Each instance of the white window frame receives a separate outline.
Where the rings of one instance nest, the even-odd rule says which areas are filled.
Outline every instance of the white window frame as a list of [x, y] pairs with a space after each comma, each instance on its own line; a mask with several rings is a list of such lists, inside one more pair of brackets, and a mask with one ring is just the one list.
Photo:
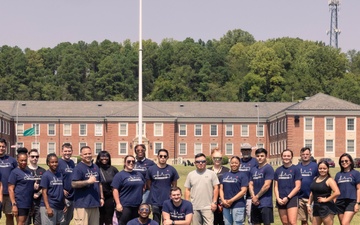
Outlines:
[[37, 149], [40, 155], [40, 142], [36, 141], [38, 142], [31, 142], [31, 149]]
[[260, 125], [256, 125], [256, 136], [259, 137], [264, 137], [264, 125], [262, 124], [258, 124]]
[[[351, 132], [355, 132], [356, 130], [356, 118], [354, 117], [347, 117], [346, 120], [346, 131]], [[352, 119], [353, 121], [353, 129], [349, 129], [349, 120]]]
[[[48, 142], [47, 145], [47, 152], [48, 154], [53, 153], [57, 154], [56, 153], [56, 142]], [[53, 151], [50, 150], [53, 149]]]
[[95, 136], [103, 136], [103, 124], [101, 123], [95, 123], [94, 128], [94, 132]]
[[16, 127], [16, 130], [17, 136], [23, 136], [24, 128], [24, 124], [22, 123], [18, 123]]
[[[95, 142], [94, 145], [94, 154], [99, 155], [97, 154], [103, 150], [103, 143], [101, 142]], [[97, 149], [98, 146], [96, 145], [100, 144], [101, 146], [100, 151], [97, 151], [98, 147]]]
[[[80, 124], [79, 125], [79, 136], [87, 136], [87, 124], [82, 123]], [[82, 133], [83, 130], [84, 132], [84, 129], [82, 129], [82, 126], [86, 127], [85, 128], [85, 133]]]
[[[118, 155], [128, 155], [128, 142], [120, 141], [118, 144]], [[122, 153], [122, 147], [124, 147], [125, 153]], [[126, 146], [123, 146], [124, 145]]]
[[[213, 136], [218, 136], [218, 125], [216, 124], [211, 124], [209, 125], [210, 131], [210, 136], [215, 137]], [[214, 129], [215, 134], [213, 134], [213, 127], [215, 130]]]
[[32, 127], [35, 128], [35, 136], [40, 136], [40, 124], [38, 123], [34, 123], [33, 122]]
[[[194, 136], [202, 136], [203, 133], [202, 124], [194, 124]], [[200, 134], [197, 134], [197, 131], [200, 131]]]
[[[249, 124], [242, 124], [241, 127], [241, 136], [244, 137], [249, 137]], [[246, 134], [244, 134], [244, 129], [242, 128], [246, 127]]]
[[[334, 139], [325, 139], [325, 153], [334, 153], [334, 149], [335, 143]], [[329, 146], [328, 144], [328, 140], [330, 142], [331, 140], [332, 144], [333, 145]], [[329, 149], [329, 148], [330, 146], [331, 148], [330, 152], [328, 149]]]
[[[334, 131], [335, 129], [335, 122], [334, 124], [335, 118], [333, 117], [325, 117], [325, 130], [328, 131]], [[331, 126], [331, 129], [328, 129], [329, 126]], [[332, 124], [328, 123], [329, 122], [330, 122], [331, 120]]]
[[153, 142], [152, 146], [153, 144], [153, 151], [154, 155], [157, 155], [158, 154], [158, 150], [162, 149], [163, 147], [163, 142], [160, 142], [156, 141], [158, 142]]
[[[54, 123], [50, 123], [48, 124], [47, 125], [47, 132], [48, 136], [56, 136], [56, 124]], [[51, 130], [50, 127], [52, 125], [53, 125], [53, 129]], [[53, 134], [50, 134], [50, 130], [51, 131], [53, 131]]]
[[230, 137], [231, 135], [232, 137], [234, 133], [233, 128], [234, 127], [233, 124], [225, 124], [225, 136]]
[[194, 155], [201, 153], [203, 153], [203, 150], [202, 143], [196, 142], [198, 143], [194, 143]]
[[[187, 136], [187, 124], [180, 124], [178, 125], [179, 127], [179, 136]], [[183, 131], [185, 134], [182, 134]]]
[[218, 143], [214, 142], [212, 142], [212, 144], [211, 142], [209, 146], [210, 148], [210, 154], [212, 150], [212, 149], [217, 148], [218, 148]]
[[[312, 117], [304, 117], [304, 130], [307, 131], [313, 131], [314, 127], [314, 118]], [[309, 129], [310, 124], [308, 124], [310, 121], [311, 119], [311, 129]]]
[[[180, 142], [179, 145], [179, 155], [187, 155], [187, 143], [183, 142]], [[184, 153], [180, 152], [182, 151], [182, 147], [183, 147], [185, 152]]]
[[63, 126], [63, 136], [71, 136], [72, 134], [72, 124], [70, 123], [64, 123]]
[[[141, 123], [143, 124], [142, 129], [142, 137], [145, 137], [146, 135], [146, 131], [145, 133], [146, 129], [146, 123]], [[140, 133], [138, 131], [139, 125], [140, 124], [136, 123], [136, 137], [138, 137], [138, 133]]]
[[154, 123], [154, 136], [163, 136], [163, 123]]
[[304, 146], [310, 148], [311, 152], [313, 148], [313, 139], [305, 139], [304, 142]]
[[118, 129], [119, 136], [128, 136], [128, 123], [119, 123], [118, 125], [119, 127], [119, 131]]
[[[233, 147], [233, 143], [226, 143], [225, 146], [225, 155], [233, 155], [234, 150]], [[230, 149], [230, 153], [229, 151]]]
[[[347, 139], [346, 142], [346, 152], [349, 153], [355, 153], [356, 151], [356, 147], [355, 140], [353, 139]], [[349, 151], [349, 141], [352, 141], [352, 145], [353, 151]]]

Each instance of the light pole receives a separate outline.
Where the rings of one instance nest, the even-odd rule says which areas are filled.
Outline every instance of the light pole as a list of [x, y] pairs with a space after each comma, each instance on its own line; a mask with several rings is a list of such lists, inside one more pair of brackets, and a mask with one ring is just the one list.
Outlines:
[[259, 130], [259, 108], [260, 108], [259, 104], [255, 104], [255, 106], [257, 109], [257, 128], [256, 132], [257, 140], [257, 144], [256, 145], [258, 149], [259, 147], [259, 132], [258, 134]]

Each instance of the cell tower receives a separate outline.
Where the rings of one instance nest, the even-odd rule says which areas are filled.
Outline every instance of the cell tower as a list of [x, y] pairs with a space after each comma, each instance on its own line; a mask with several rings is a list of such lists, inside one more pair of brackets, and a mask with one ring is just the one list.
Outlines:
[[338, 48], [338, 37], [341, 31], [340, 30], [338, 27], [338, 14], [339, 10], [340, 0], [329, 0], [328, 2], [331, 15], [330, 25], [330, 29], [328, 32], [329, 35], [330, 33], [330, 46], [337, 48]]

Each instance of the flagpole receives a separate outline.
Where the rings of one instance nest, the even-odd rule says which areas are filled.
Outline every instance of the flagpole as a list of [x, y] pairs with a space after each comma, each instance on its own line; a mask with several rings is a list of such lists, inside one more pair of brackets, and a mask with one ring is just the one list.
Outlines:
[[138, 143], [141, 144], [142, 144], [142, 132], [143, 124], [142, 119], [143, 121], [142, 102], [142, 91], [143, 93], [142, 86], [142, 0], [139, 0], [139, 81], [138, 86], [139, 90], [138, 95], [139, 112], [138, 113]]

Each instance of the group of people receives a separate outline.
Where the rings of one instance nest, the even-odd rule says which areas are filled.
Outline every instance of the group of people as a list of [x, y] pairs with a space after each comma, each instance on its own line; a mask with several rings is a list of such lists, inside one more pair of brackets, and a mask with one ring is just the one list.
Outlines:
[[[332, 225], [336, 214], [342, 225], [349, 225], [355, 213], [359, 210], [360, 200], [360, 173], [354, 169], [354, 162], [351, 156], [345, 153], [338, 159], [341, 170], [333, 179], [329, 172], [329, 165], [325, 160], [317, 163], [311, 161], [311, 152], [309, 148], [302, 148], [300, 152], [301, 162], [297, 165], [292, 164], [293, 152], [286, 148], [281, 154], [283, 165], [275, 170], [267, 161], [267, 150], [261, 147], [255, 151], [255, 157], [251, 156], [252, 146], [248, 144], [241, 145], [241, 157], [235, 156], [230, 157], [230, 168], [222, 166], [222, 151], [216, 148], [211, 151], [213, 166], [207, 167], [206, 156], [202, 153], [195, 155], [195, 169], [186, 176], [184, 199], [182, 197], [182, 191], [177, 185], [179, 175], [175, 168], [167, 163], [169, 152], [165, 149], [158, 150], [156, 163], [146, 157], [146, 149], [144, 144], [137, 144], [134, 149], [136, 155], [127, 155], [124, 159], [124, 168], [120, 172], [111, 163], [111, 157], [108, 151], [100, 151], [94, 163], [91, 147], [85, 146], [80, 149], [81, 161], [76, 165], [71, 159], [73, 151], [71, 144], [66, 143], [62, 145], [61, 158], [52, 153], [46, 157], [47, 170], [37, 165], [40, 153], [35, 149], [18, 148], [16, 158], [6, 155], [7, 141], [0, 138], [0, 205], [6, 217], [6, 225], [14, 225], [14, 216], [18, 224], [69, 225], [72, 219], [76, 225], [112, 224], [115, 216], [119, 225], [164, 224], [191, 225], [189, 224], [223, 225], [244, 224], [246, 217], [248, 224], [262, 224], [267, 225], [274, 223], [273, 194], [282, 224], [295, 225], [298, 219], [305, 225], [310, 221], [315, 225], [321, 224]], [[153, 219], [148, 218], [152, 212]]]

